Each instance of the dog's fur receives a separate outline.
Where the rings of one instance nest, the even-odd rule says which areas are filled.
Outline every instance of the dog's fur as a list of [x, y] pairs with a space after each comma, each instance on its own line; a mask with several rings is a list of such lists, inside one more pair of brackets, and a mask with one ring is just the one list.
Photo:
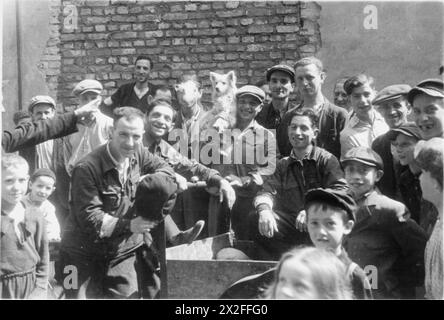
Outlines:
[[236, 116], [236, 101], [235, 97], [237, 89], [236, 84], [237, 79], [234, 71], [231, 71], [226, 74], [219, 74], [214, 72], [210, 72], [210, 79], [212, 86], [212, 95], [213, 107], [211, 111], [215, 118], [215, 122], [211, 125], [220, 132], [228, 128], [232, 128], [235, 126]]

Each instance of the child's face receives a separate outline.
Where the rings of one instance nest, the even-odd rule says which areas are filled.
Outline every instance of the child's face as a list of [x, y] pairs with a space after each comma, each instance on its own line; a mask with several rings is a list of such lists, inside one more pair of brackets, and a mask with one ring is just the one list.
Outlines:
[[343, 217], [344, 213], [338, 210], [334, 210], [333, 208], [329, 207], [323, 209], [321, 205], [314, 204], [307, 209], [307, 215], [308, 219], [307, 224], [310, 237], [315, 247], [322, 249], [333, 251], [333, 253], [338, 254], [342, 244], [342, 240], [345, 235], [349, 234], [353, 226], [353, 221], [344, 222], [344, 218]]
[[382, 103], [379, 107], [378, 110], [384, 118], [387, 124], [391, 128], [396, 128], [400, 126], [407, 121], [407, 116], [410, 112], [408, 105], [408, 103], [406, 99], [402, 97], [390, 100]]
[[350, 188], [356, 200], [366, 193], [374, 189], [375, 184], [382, 176], [383, 171], [378, 170], [374, 167], [355, 161], [349, 161], [345, 167], [345, 177]]
[[243, 95], [237, 99], [237, 114], [238, 120], [243, 120], [249, 122], [251, 122], [261, 110], [262, 105], [260, 100], [254, 96], [247, 94]]
[[10, 167], [2, 171], [2, 200], [3, 200], [13, 205], [17, 204], [22, 198], [25, 194], [27, 190], [29, 177], [27, 171], [23, 165], [18, 167]]
[[374, 89], [367, 84], [363, 85], [354, 89], [350, 96], [350, 103], [354, 111], [359, 118], [368, 116], [373, 108], [371, 101], [375, 98], [375, 93]]
[[307, 148], [310, 143], [316, 138], [318, 131], [316, 128], [314, 128], [309, 117], [307, 116], [294, 116], [291, 121], [288, 127], [288, 134], [290, 142], [293, 148], [298, 149], [303, 149]]
[[318, 299], [319, 295], [313, 281], [311, 271], [297, 259], [293, 258], [289, 258], [283, 262], [277, 281], [275, 294], [277, 299], [288, 299], [309, 300]]
[[416, 138], [407, 136], [401, 133], [399, 133], [394, 141], [392, 141], [392, 145], [395, 149], [395, 152], [402, 166], [408, 165], [414, 161], [414, 150], [416, 145], [418, 141]]
[[30, 182], [30, 186], [29, 186], [32, 199], [35, 201], [42, 202], [48, 199], [48, 198], [52, 193], [55, 189], [54, 185], [55, 183], [54, 179], [48, 176], [38, 176], [34, 182]]

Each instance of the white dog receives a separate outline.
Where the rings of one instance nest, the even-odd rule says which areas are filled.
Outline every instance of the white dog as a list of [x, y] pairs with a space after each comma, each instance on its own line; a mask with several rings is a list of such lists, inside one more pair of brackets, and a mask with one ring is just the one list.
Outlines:
[[226, 74], [219, 74], [214, 72], [210, 72], [210, 79], [212, 86], [212, 93], [213, 107], [210, 112], [214, 115], [214, 122], [211, 126], [221, 132], [225, 129], [234, 127], [236, 119], [236, 102], [235, 97], [237, 89], [236, 84], [237, 79], [234, 71], [231, 71]]

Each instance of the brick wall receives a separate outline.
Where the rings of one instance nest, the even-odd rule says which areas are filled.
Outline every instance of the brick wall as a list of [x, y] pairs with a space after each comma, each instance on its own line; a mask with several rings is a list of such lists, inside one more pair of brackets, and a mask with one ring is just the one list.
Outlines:
[[102, 82], [105, 88], [105, 96], [112, 94], [118, 86], [132, 79], [132, 66], [137, 55], [146, 54], [153, 58], [154, 66], [151, 77], [153, 83], [173, 84], [178, 76], [184, 72], [195, 71], [204, 83], [204, 100], [209, 100], [209, 71], [226, 72], [234, 69], [238, 77], [238, 86], [249, 83], [254, 83], [262, 78], [266, 68], [278, 63], [292, 64], [301, 57], [314, 54], [319, 50], [321, 44], [318, 21], [320, 14], [320, 6], [314, 2], [278, 1], [262, 2], [238, 1], [170, 2], [98, 0], [51, 0], [51, 33], [42, 64], [51, 93], [65, 108], [76, 103], [70, 93], [76, 83], [85, 78], [94, 78]]

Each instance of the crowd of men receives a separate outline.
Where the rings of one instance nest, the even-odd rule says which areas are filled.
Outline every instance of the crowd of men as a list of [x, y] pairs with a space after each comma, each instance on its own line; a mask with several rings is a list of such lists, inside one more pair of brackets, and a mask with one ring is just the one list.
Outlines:
[[[343, 199], [334, 192], [351, 194], [353, 228], [339, 243], [341, 248], [363, 269], [370, 265], [376, 266], [379, 274], [372, 296], [379, 298], [418, 298], [418, 287], [425, 287], [427, 298], [443, 298], [442, 203], [426, 194], [420, 181], [426, 173], [440, 172], [424, 168], [415, 161], [414, 150], [419, 141], [443, 138], [444, 104], [443, 82], [439, 79], [425, 79], [412, 88], [406, 84], [393, 84], [376, 92], [375, 80], [369, 75], [361, 74], [339, 79], [334, 88], [334, 104], [321, 92], [326, 76], [322, 62], [314, 57], [302, 58], [293, 66], [279, 64], [266, 69], [262, 83], [243, 86], [236, 91], [236, 121], [234, 126], [216, 134], [202, 125], [211, 114], [211, 107], [201, 105], [202, 85], [196, 74], [184, 74], [173, 88], [153, 85], [148, 80], [154, 62], [145, 55], [135, 59], [134, 82], [123, 85], [110, 97], [102, 97], [103, 86], [99, 81], [88, 79], [79, 82], [72, 91], [79, 104], [75, 111], [57, 115], [55, 102], [51, 97], [39, 95], [31, 99], [27, 113], [19, 112], [14, 115], [17, 128], [3, 132], [2, 147], [6, 154], [2, 161], [2, 254], [1, 258], [2, 298], [43, 297], [47, 288], [49, 256], [48, 240], [61, 243], [56, 268], [56, 278], [67, 298], [155, 298], [160, 290], [159, 267], [166, 246], [189, 243], [198, 238], [232, 231], [237, 239], [253, 241], [257, 250], [254, 259], [277, 260], [295, 246], [317, 244], [311, 235], [306, 198], [308, 192], [319, 188], [332, 190], [334, 200]], [[76, 286], [66, 286], [67, 266], [76, 269]], [[432, 175], [432, 179], [442, 194], [442, 177]], [[296, 89], [302, 102], [295, 104], [289, 99]], [[60, 230], [60, 236], [48, 236], [53, 229]], [[433, 254], [426, 250], [433, 238]], [[205, 182], [203, 187], [195, 187], [197, 181]], [[31, 183], [28, 189], [28, 171], [31, 176]]]

